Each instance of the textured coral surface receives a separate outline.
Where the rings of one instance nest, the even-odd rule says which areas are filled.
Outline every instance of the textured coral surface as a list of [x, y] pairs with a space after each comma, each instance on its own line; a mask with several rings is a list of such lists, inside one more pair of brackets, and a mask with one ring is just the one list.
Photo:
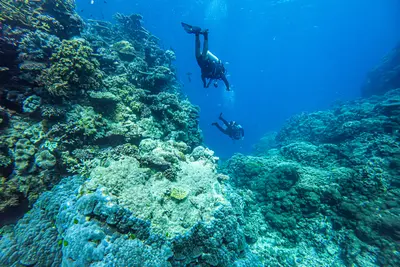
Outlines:
[[398, 49], [386, 57], [381, 65], [371, 72], [365, 88], [366, 95], [378, 93], [382, 95], [339, 104], [328, 110], [292, 116], [277, 133], [267, 133], [254, 148], [254, 155], [236, 155], [222, 163], [214, 153], [204, 145], [199, 127], [199, 108], [191, 104], [182, 93], [174, 69], [175, 52], [161, 48], [158, 39], [143, 27], [140, 14], [116, 14], [113, 22], [90, 20], [84, 22], [75, 12], [75, 2], [71, 0], [27, 1], [0, 0], [0, 15], [0, 266], [280, 266], [400, 266], [400, 90], [397, 81]]

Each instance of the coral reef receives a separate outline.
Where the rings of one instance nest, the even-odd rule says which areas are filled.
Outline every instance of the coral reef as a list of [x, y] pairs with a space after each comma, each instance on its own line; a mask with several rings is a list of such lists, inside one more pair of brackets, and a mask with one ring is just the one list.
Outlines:
[[99, 64], [97, 60], [92, 57], [92, 49], [86, 44], [85, 40], [77, 39], [71, 40], [64, 40], [56, 53], [54, 53], [50, 59], [52, 61], [50, 68], [43, 70], [42, 76], [39, 78], [51, 95], [69, 97], [78, 94], [80, 89], [86, 90], [101, 87], [101, 72], [98, 68]]
[[[213, 151], [203, 146], [201, 132], [198, 126], [199, 108], [193, 105], [182, 95], [173, 64], [175, 52], [162, 49], [158, 39], [143, 27], [141, 15], [115, 14], [115, 23], [93, 20], [82, 21], [76, 13], [74, 0], [24, 1], [0, 1], [0, 225], [9, 224], [1, 228], [0, 247], [0, 266], [399, 266], [400, 126], [400, 89], [392, 90], [383, 95], [337, 105], [330, 110], [294, 116], [276, 133], [266, 134], [254, 148], [254, 156], [237, 154], [221, 165]], [[371, 73], [368, 93], [384, 92], [396, 85], [396, 75], [387, 70], [396, 69], [398, 58], [396, 49], [378, 69]]]
[[[181, 159], [203, 141], [198, 126], [198, 110], [180, 95], [172, 65], [175, 56], [172, 51], [161, 49], [156, 38], [143, 28], [138, 15], [125, 16], [120, 14], [116, 15], [117, 24], [89, 20], [84, 27], [76, 13], [74, 1], [51, 1], [31, 2], [2, 1], [1, 6], [5, 12], [0, 15], [2, 23], [0, 43], [2, 72], [0, 88], [0, 122], [1, 162], [0, 169], [3, 180], [4, 196], [16, 195], [10, 199], [33, 203], [42, 192], [57, 183], [62, 175], [78, 173], [87, 177], [94, 168], [101, 166], [102, 162], [110, 158], [117, 161], [119, 156], [131, 156], [148, 168], [149, 159], [139, 154], [137, 147], [145, 139], [157, 139], [165, 141], [184, 142], [188, 149], [179, 152]], [[177, 177], [178, 168], [169, 166], [161, 174], [173, 180]], [[10, 206], [18, 205], [18, 201], [11, 201]]]
[[59, 38], [66, 39], [79, 35], [83, 27], [83, 20], [75, 13], [75, 1], [71, 0], [65, 1], [58, 0], [40, 1], [23, 1], [1, 0], [0, 5], [1, 12], [0, 17], [1, 26], [0, 29], [0, 46], [2, 53], [2, 57], [0, 61], [0, 84], [4, 84], [8, 87], [2, 90], [3, 94], [13, 105], [15, 101], [7, 96], [8, 93], [19, 94], [24, 95], [27, 86], [25, 82], [35, 86], [36, 78], [47, 65], [49, 59], [54, 49], [58, 46]]
[[82, 193], [82, 186], [84, 179], [77, 177], [67, 177], [51, 191], [42, 194], [30, 212], [21, 219], [12, 231], [3, 228], [3, 236], [0, 243], [1, 252], [0, 263], [5, 266], [12, 266], [16, 264], [46, 266], [57, 266], [67, 264], [71, 265], [88, 266], [99, 264], [122, 266], [185, 266], [189, 265], [212, 266], [262, 266], [260, 261], [247, 249], [243, 234], [230, 207], [223, 205], [214, 208], [213, 218], [209, 221], [199, 221], [183, 235], [174, 235], [168, 232], [160, 234], [153, 231], [151, 220], [144, 220], [136, 217], [133, 212], [118, 204], [117, 198], [108, 195], [100, 188], [91, 193]]
[[70, 37], [80, 33], [82, 26], [82, 20], [75, 12], [75, 0], [70, 0], [64, 1], [60, 0], [38, 1], [21, 1], [3, 0], [0, 4], [2, 11], [0, 17], [1, 22], [11, 26], [17, 26], [31, 30], [40, 30], [64, 37]]
[[[337, 106], [330, 110], [295, 116], [276, 135], [277, 144], [271, 148], [269, 139], [264, 138], [258, 146], [257, 157], [237, 154], [226, 162], [223, 169], [230, 177], [236, 189], [228, 198], [236, 208], [237, 213], [241, 215], [246, 238], [252, 252], [260, 256], [266, 266], [273, 266], [298, 264], [302, 266], [325, 265], [351, 266], [396, 266], [400, 264], [399, 247], [398, 223], [400, 219], [398, 211], [399, 204], [397, 200], [400, 193], [399, 173], [400, 139], [399, 103], [400, 89], [389, 92], [383, 96], [359, 100]], [[268, 151], [261, 153], [260, 147], [267, 147]], [[388, 112], [384, 107], [388, 102], [390, 107]]]
[[[178, 234], [183, 234], [187, 231], [197, 222], [201, 220], [208, 221], [212, 218], [214, 207], [227, 203], [222, 195], [222, 186], [218, 181], [213, 159], [193, 161], [180, 158], [176, 149], [179, 144], [157, 142], [150, 140], [143, 140], [139, 148], [146, 151], [146, 162], [151, 161], [155, 168], [175, 163], [176, 176], [174, 180], [166, 179], [160, 171], [153, 173], [151, 168], [141, 167], [139, 161], [131, 157], [125, 157], [117, 161], [112, 160], [107, 162], [104, 166], [97, 166], [90, 174], [90, 180], [84, 186], [82, 191], [93, 192], [101, 188], [105, 194], [109, 194], [118, 198], [120, 205], [132, 211], [135, 216], [144, 220], [151, 220], [153, 230], [173, 237]], [[151, 148], [144, 149], [143, 145]], [[147, 153], [149, 149], [153, 153]]]

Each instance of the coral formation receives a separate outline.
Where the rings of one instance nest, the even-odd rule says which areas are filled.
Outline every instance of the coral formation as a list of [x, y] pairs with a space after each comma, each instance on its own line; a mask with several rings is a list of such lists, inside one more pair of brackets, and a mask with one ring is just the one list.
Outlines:
[[34, 95], [25, 99], [23, 103], [23, 111], [26, 113], [32, 113], [36, 111], [40, 108], [41, 102], [41, 98], [38, 96]]
[[82, 26], [82, 21], [79, 16], [76, 15], [75, 10], [75, 1], [71, 0], [64, 1], [60, 0], [38, 1], [20, 1], [16, 2], [11, 0], [5, 0], [0, 3], [1, 10], [0, 21], [11, 26], [18, 26], [32, 30], [40, 30], [64, 37], [71, 36], [78, 34]]
[[22, 173], [26, 171], [31, 167], [32, 163], [32, 159], [35, 153], [35, 146], [27, 139], [19, 139], [15, 145], [14, 155], [15, 163], [15, 167], [17, 171]]
[[[122, 266], [180, 266], [197, 264], [204, 266], [262, 266], [261, 262], [247, 249], [243, 234], [240, 230], [233, 211], [227, 206], [215, 207], [214, 217], [210, 222], [200, 221], [183, 235], [178, 235], [173, 238], [169, 232], [162, 234], [154, 233], [151, 222], [136, 217], [133, 212], [119, 205], [117, 199], [107, 195], [100, 189], [88, 194], [80, 194], [80, 187], [84, 182], [82, 178], [76, 177], [68, 177], [51, 191], [43, 194], [28, 214], [18, 222], [13, 231], [3, 229], [3, 235], [0, 245], [1, 252], [0, 259], [1, 265], [10, 266], [17, 264], [47, 266], [69, 264], [84, 266], [99, 264]], [[40, 253], [42, 250], [49, 253]]]
[[[105, 165], [94, 168], [90, 175], [90, 179], [84, 186], [84, 191], [93, 192], [99, 188], [113, 196], [118, 197], [120, 205], [132, 211], [135, 216], [145, 220], [151, 220], [153, 229], [165, 233], [169, 233], [170, 237], [184, 233], [197, 222], [201, 220], [210, 221], [215, 207], [226, 202], [222, 194], [222, 186], [218, 181], [213, 159], [189, 161], [179, 157], [178, 153], [179, 143], [154, 141], [147, 138], [141, 142], [139, 149], [139, 161], [146, 161], [147, 167], [151, 161], [153, 170], [161, 167], [170, 168], [170, 164], [176, 164], [175, 179], [165, 179], [161, 172], [152, 173], [150, 168], [142, 167], [137, 159], [130, 157], [125, 157], [117, 161], [109, 160]], [[187, 149], [185, 144], [182, 149]]]
[[101, 84], [101, 72], [98, 68], [99, 64], [97, 60], [93, 58], [92, 49], [86, 44], [85, 40], [78, 39], [64, 40], [56, 53], [54, 53], [50, 59], [52, 61], [50, 68], [43, 70], [40, 80], [44, 85], [51, 95], [69, 97], [78, 94], [80, 89], [83, 90], [98, 88]]
[[133, 60], [136, 56], [135, 50], [131, 43], [128, 42], [123, 40], [113, 44], [111, 48], [112, 50], [117, 51], [120, 57], [122, 59], [120, 60], [129, 61]]
[[[384, 96], [361, 100], [337, 106], [330, 110], [296, 116], [289, 120], [277, 134], [277, 144], [271, 149], [269, 139], [263, 138], [258, 146], [257, 157], [238, 154], [228, 160], [223, 169], [230, 177], [238, 191], [232, 193], [229, 199], [241, 215], [246, 238], [251, 250], [262, 258], [265, 265], [291, 265], [295, 263], [307, 266], [330, 264], [342, 266], [397, 266], [400, 262], [400, 257], [392, 251], [399, 251], [397, 227], [394, 222], [400, 220], [397, 212], [399, 191], [399, 169], [397, 165], [400, 153], [399, 136], [400, 122], [397, 116], [399, 109], [386, 114], [381, 107], [387, 103], [397, 103], [400, 89], [389, 92]], [[267, 147], [268, 151], [261, 153], [261, 147]]]
[[[143, 139], [151, 138], [166, 141], [185, 142], [189, 149], [176, 152], [181, 159], [203, 141], [198, 126], [198, 110], [180, 95], [172, 65], [175, 56], [172, 51], [161, 49], [157, 38], [142, 27], [140, 15], [126, 16], [119, 14], [115, 17], [117, 24], [91, 20], [87, 21], [84, 30], [80, 18], [76, 15], [74, 1], [51, 0], [42, 2], [27, 2], [3, 1], [1, 5], [5, 12], [0, 15], [2, 22], [0, 44], [4, 73], [1, 80], [0, 100], [1, 156], [1, 175], [5, 176], [4, 183], [8, 195], [15, 194], [12, 199], [35, 201], [40, 193], [58, 182], [61, 174], [80, 174], [87, 177], [93, 169], [100, 166], [109, 158], [117, 161], [119, 156], [131, 156], [140, 162], [141, 166], [148, 167], [152, 159], [139, 155], [137, 148]], [[178, 168], [169, 164], [167, 169], [159, 170], [172, 181], [177, 178]]]
[[35, 155], [35, 162], [38, 167], [44, 169], [49, 169], [53, 168], [56, 164], [56, 158], [52, 155], [50, 151], [46, 150], [44, 150]]
[[[392, 90], [384, 95], [340, 104], [329, 110], [294, 116], [276, 133], [267, 134], [254, 147], [255, 155], [247, 156], [237, 154], [221, 165], [213, 151], [203, 146], [201, 132], [198, 126], [199, 108], [193, 105], [182, 95], [173, 64], [176, 57], [174, 51], [162, 49], [158, 39], [143, 27], [141, 15], [115, 14], [115, 23], [93, 20], [82, 21], [75, 12], [75, 1], [0, 1], [0, 48], [2, 62], [0, 72], [0, 216], [8, 218], [17, 211], [30, 208], [23, 218], [1, 228], [0, 251], [0, 265], [5, 266], [326, 266], [400, 266], [399, 250], [400, 124], [400, 89]], [[398, 48], [379, 68], [370, 74], [370, 81], [365, 89], [367, 93], [382, 93], [397, 87], [395, 71], [398, 61]]]

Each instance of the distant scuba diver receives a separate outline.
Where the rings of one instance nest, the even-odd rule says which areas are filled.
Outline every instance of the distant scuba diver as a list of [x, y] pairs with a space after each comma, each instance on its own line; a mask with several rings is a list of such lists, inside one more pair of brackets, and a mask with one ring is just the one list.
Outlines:
[[[230, 91], [229, 83], [226, 77], [226, 70], [221, 60], [219, 59], [208, 50], [208, 29], [203, 30], [199, 27], [190, 25], [182, 22], [181, 24], [186, 32], [190, 34], [195, 34], [196, 37], [195, 42], [195, 53], [197, 62], [201, 69], [201, 80], [202, 78], [204, 88], [208, 88], [212, 81], [214, 81], [214, 87], [218, 87], [218, 80], [222, 80], [224, 82], [227, 91]], [[200, 52], [200, 34], [204, 36], [203, 50], [204, 51]], [[209, 79], [208, 84], [206, 79]]]
[[186, 74], [188, 78], [188, 81], [191, 82], [191, 77], [192, 73], [191, 72], [187, 72]]
[[226, 128], [221, 127], [217, 122], [212, 123], [212, 126], [216, 126], [221, 132], [227, 135], [234, 140], [242, 140], [244, 137], [244, 130], [242, 126], [234, 121], [229, 122], [225, 120], [222, 116], [222, 112], [219, 116], [219, 119], [223, 122], [226, 127]]

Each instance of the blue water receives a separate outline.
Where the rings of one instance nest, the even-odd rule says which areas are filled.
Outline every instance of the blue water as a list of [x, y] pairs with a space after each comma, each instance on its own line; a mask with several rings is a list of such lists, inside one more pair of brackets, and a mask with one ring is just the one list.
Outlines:
[[[78, 13], [85, 18], [112, 20], [112, 15], [117, 12], [126, 13], [139, 13], [143, 15], [145, 27], [160, 38], [165, 48], [173, 48], [177, 56], [176, 64], [179, 78], [183, 86], [183, 90], [191, 102], [201, 107], [200, 126], [204, 133], [205, 143], [221, 157], [228, 157], [236, 152], [250, 153], [253, 145], [267, 132], [279, 129], [290, 116], [301, 112], [325, 109], [338, 100], [350, 100], [360, 96], [360, 87], [365, 79], [366, 73], [374, 67], [385, 54], [391, 50], [400, 39], [400, 1], [396, 0], [279, 0], [183, 0], [119, 0], [95, 1], [92, 6], [89, 0], [78, 0]], [[181, 21], [210, 29], [210, 50], [225, 62], [230, 62], [226, 66], [230, 76], [229, 80], [233, 87], [233, 92], [225, 92], [222, 82], [218, 88], [203, 88], [200, 78], [200, 71], [194, 56], [194, 37], [185, 33], [180, 26]], [[235, 120], [242, 124], [246, 132], [245, 140], [235, 143], [210, 124], [217, 119], [221, 111], [228, 120]], [[192, 72], [192, 83], [187, 80], [186, 72]]]

